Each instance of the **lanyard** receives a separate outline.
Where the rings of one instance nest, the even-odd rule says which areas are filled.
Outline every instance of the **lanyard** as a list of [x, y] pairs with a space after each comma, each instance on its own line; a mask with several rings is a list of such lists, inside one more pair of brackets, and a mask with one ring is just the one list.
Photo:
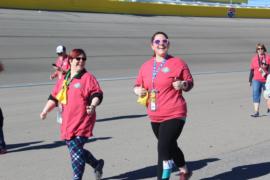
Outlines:
[[70, 78], [71, 74], [71, 70], [70, 69], [67, 73], [67, 75], [65, 77], [66, 85], [69, 86], [69, 85], [74, 78], [77, 74], [73, 76], [69, 81], [68, 79]]
[[[260, 60], [265, 58], [262, 56], [260, 57], [258, 54], [258, 63], [260, 68], [262, 64], [262, 60]], [[262, 57], [262, 58], [261, 59], [261, 57]]]
[[157, 69], [157, 63], [155, 58], [154, 61], [152, 73], [152, 88], [154, 91], [155, 87], [154, 80], [155, 80], [157, 75], [160, 70], [164, 65], [166, 62], [166, 57], [161, 63]]

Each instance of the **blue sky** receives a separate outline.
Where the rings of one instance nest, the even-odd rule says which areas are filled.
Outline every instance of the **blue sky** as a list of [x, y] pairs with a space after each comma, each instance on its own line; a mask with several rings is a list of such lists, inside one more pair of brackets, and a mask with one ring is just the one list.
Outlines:
[[270, 6], [270, 0], [248, 0], [248, 5], [254, 6], [258, 5], [259, 6]]

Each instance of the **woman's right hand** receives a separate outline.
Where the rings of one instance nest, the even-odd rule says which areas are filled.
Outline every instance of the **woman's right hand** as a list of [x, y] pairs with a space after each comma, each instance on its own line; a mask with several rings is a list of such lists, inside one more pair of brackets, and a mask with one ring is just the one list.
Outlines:
[[43, 111], [42, 113], [41, 111], [40, 117], [43, 121], [46, 117], [47, 115], [47, 113]]
[[147, 90], [141, 86], [137, 86], [135, 87], [134, 88], [134, 92], [137, 96], [142, 97], [143, 97], [147, 94]]

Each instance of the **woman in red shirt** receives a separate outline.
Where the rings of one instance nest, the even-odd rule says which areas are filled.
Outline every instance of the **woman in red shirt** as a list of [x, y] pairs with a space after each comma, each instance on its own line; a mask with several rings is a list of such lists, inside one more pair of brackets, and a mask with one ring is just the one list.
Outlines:
[[[253, 102], [254, 108], [255, 113], [250, 116], [254, 117], [259, 117], [259, 108], [262, 91], [265, 90], [265, 86], [266, 78], [269, 73], [270, 63], [270, 58], [268, 54], [265, 52], [267, 52], [266, 48], [264, 44], [258, 43], [256, 46], [256, 55], [254, 55], [251, 61], [250, 68], [250, 74], [249, 79], [250, 85], [252, 85], [253, 98]], [[269, 113], [270, 111], [270, 100], [268, 100], [267, 105], [268, 103], [268, 108], [267, 113]]]
[[69, 60], [69, 58], [67, 54], [66, 53], [66, 47], [61, 45], [60, 45], [56, 47], [56, 52], [58, 56], [56, 60], [52, 65], [55, 70], [55, 72], [50, 75], [50, 79], [52, 80], [57, 77], [58, 81], [60, 79], [66, 74], [70, 67]]
[[181, 59], [168, 54], [169, 45], [170, 45], [168, 37], [164, 32], [157, 32], [152, 36], [151, 43], [151, 47], [154, 52], [154, 56], [143, 64], [140, 69], [135, 84], [134, 90], [135, 94], [141, 98], [148, 97], [147, 103], [146, 103], [148, 115], [151, 121], [151, 125], [154, 133], [158, 141], [158, 180], [165, 179], [169, 179], [173, 163], [179, 168], [180, 174], [180, 180], [187, 180], [191, 175], [186, 166], [184, 155], [180, 148], [178, 147], [177, 140], [181, 133], [185, 123], [187, 114], [187, 108], [185, 100], [182, 95], [182, 91], [189, 91], [193, 86], [193, 79], [187, 64]]
[[97, 180], [101, 179], [104, 162], [102, 159], [98, 160], [87, 150], [83, 148], [84, 144], [88, 141], [86, 140], [93, 135], [93, 130], [96, 119], [96, 108], [101, 102], [103, 98], [103, 93], [96, 78], [91, 73], [86, 71], [85, 66], [87, 57], [85, 53], [82, 49], [73, 49], [69, 56], [70, 69], [65, 76], [57, 82], [50, 96], [48, 101], [40, 115], [41, 119], [45, 119], [48, 112], [49, 112], [60, 102], [62, 106], [61, 138], [66, 142], [70, 153], [73, 171], [73, 180], [81, 180], [84, 172], [85, 164], [86, 163], [90, 165], [94, 168], [95, 175]]

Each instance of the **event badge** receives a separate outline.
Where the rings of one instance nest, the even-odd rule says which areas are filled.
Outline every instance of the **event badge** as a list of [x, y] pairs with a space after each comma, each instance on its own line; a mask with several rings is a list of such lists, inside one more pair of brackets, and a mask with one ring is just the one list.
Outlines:
[[61, 104], [59, 103], [58, 107], [57, 108], [57, 123], [62, 124], [62, 109], [63, 111], [62, 107], [63, 108]]
[[156, 90], [152, 90], [150, 94], [150, 105], [151, 111], [156, 111], [157, 107], [156, 102], [156, 97], [157, 91]]

